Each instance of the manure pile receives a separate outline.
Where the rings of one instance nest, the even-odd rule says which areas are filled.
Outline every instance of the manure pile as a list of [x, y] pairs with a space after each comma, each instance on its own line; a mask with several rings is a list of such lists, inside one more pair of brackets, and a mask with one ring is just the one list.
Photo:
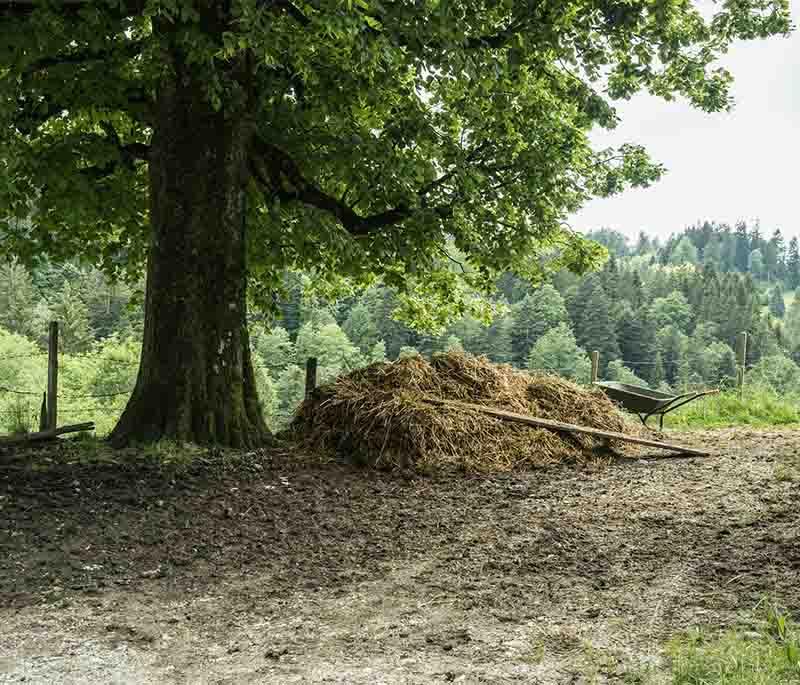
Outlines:
[[638, 434], [638, 429], [629, 425], [621, 412], [600, 390], [584, 388], [553, 375], [524, 373], [507, 365], [495, 365], [486, 358], [452, 353], [434, 356], [431, 362], [417, 356], [360, 369], [318, 389], [315, 399], [302, 403], [289, 431], [307, 449], [324, 452], [336, 452], [352, 460], [384, 467], [410, 467], [423, 471], [456, 468], [474, 472], [507, 471], [570, 461], [585, 462], [604, 441], [591, 436], [561, 433], [506, 422], [474, 410], [429, 404], [424, 397], [461, 401], [609, 431]]

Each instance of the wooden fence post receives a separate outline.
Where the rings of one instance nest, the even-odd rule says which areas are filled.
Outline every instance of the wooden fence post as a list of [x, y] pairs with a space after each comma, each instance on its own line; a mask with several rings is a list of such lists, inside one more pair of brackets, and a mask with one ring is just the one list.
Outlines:
[[39, 428], [39, 432], [47, 430], [48, 426], [48, 416], [47, 397], [47, 393], [43, 392], [42, 401], [40, 409]]
[[746, 331], [740, 333], [737, 337], [737, 387], [740, 400], [743, 394], [743, 388], [746, 365], [747, 353], [747, 339], [748, 335]]
[[309, 401], [312, 397], [317, 385], [317, 359], [313, 357], [307, 358], [306, 367], [305, 400]]
[[592, 384], [596, 383], [598, 379], [599, 367], [599, 351], [591, 351], [591, 377], [590, 381]]
[[58, 333], [59, 325], [57, 321], [52, 321], [49, 326], [48, 363], [47, 408], [47, 422], [49, 430], [57, 428], [58, 372]]

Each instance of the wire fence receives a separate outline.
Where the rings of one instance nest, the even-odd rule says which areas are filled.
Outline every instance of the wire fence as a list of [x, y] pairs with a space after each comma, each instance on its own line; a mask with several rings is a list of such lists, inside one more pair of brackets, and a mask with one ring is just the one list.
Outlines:
[[13, 360], [27, 358], [33, 358], [47, 356], [45, 352], [29, 352], [31, 353], [26, 353], [10, 355], [0, 356], [0, 362], [10, 361]]

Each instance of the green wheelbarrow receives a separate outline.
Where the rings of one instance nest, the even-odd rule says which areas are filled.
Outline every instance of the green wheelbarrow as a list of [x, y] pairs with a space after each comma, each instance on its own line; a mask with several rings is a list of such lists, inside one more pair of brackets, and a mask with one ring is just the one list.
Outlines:
[[646, 421], [652, 416], [659, 416], [659, 430], [663, 430], [663, 421], [666, 414], [686, 404], [704, 396], [718, 393], [718, 390], [697, 391], [676, 395], [672, 395], [644, 387], [612, 381], [598, 381], [593, 384], [602, 389], [607, 396], [619, 403], [622, 407], [631, 412], [637, 414], [644, 425], [649, 428]]

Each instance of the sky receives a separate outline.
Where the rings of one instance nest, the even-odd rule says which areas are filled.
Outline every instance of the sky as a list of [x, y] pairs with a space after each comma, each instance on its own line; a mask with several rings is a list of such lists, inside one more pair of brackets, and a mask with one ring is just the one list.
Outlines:
[[[731, 90], [736, 101], [733, 111], [711, 114], [692, 109], [685, 101], [668, 102], [642, 93], [629, 101], [615, 103], [622, 122], [612, 131], [593, 131], [592, 142], [601, 147], [629, 142], [645, 145], [652, 157], [666, 166], [667, 172], [658, 183], [646, 189], [632, 189], [612, 198], [593, 200], [569, 220], [574, 229], [583, 231], [603, 227], [611, 228], [635, 238], [641, 230], [662, 238], [704, 219], [733, 224], [739, 220], [760, 221], [762, 234], [769, 235], [778, 227], [785, 236], [800, 236], [800, 50], [800, 28], [788, 38], [775, 37], [765, 41], [742, 42], [733, 46], [720, 62], [732, 72], [735, 80]], [[800, 26], [800, 0], [791, 0], [794, 25]]]

